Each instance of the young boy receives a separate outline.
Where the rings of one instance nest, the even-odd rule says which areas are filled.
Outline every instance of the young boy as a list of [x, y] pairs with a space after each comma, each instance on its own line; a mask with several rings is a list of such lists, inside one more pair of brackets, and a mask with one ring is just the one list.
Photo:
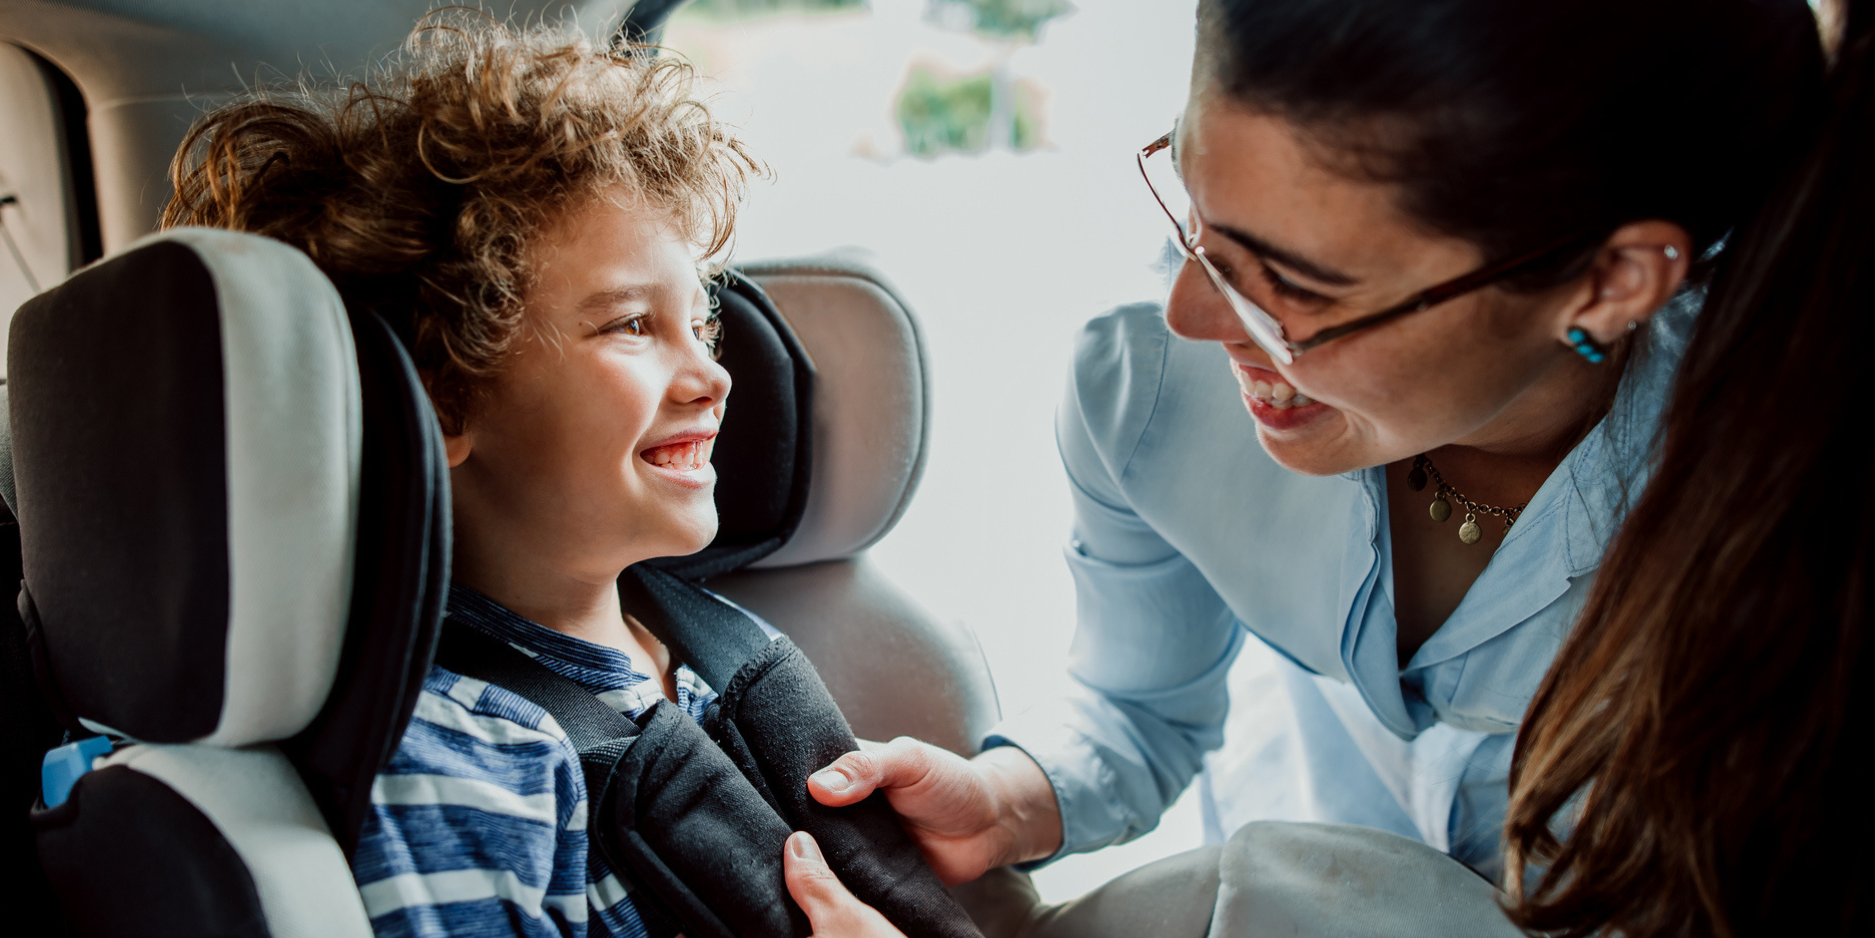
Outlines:
[[[630, 717], [667, 698], [696, 719], [715, 694], [620, 608], [615, 580], [632, 562], [701, 550], [716, 533], [710, 451], [732, 382], [713, 357], [716, 334], [703, 265], [727, 246], [744, 183], [760, 167], [692, 93], [690, 68], [675, 58], [596, 48], [574, 32], [473, 20], [420, 27], [390, 71], [331, 100], [309, 91], [240, 101], [208, 115], [186, 142], [166, 223], [228, 226], [279, 238], [311, 255], [351, 304], [377, 310], [403, 335], [425, 381], [445, 433], [455, 517], [450, 617], [512, 644]], [[643, 934], [625, 889], [587, 848], [587, 793], [577, 754], [556, 722], [539, 707], [499, 687], [432, 668], [401, 746], [373, 788], [374, 811], [352, 864], [375, 930], [382, 936]]]

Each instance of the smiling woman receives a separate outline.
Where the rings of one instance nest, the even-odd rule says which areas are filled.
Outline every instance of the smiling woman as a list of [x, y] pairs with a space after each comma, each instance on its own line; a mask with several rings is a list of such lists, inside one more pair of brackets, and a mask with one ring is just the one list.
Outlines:
[[[1655, 429], [1725, 232], [1755, 211], [1821, 103], [1822, 44], [1803, 0], [1566, 0], [1532, 5], [1473, 0], [1201, 0], [1188, 101], [1173, 133], [1146, 145], [1138, 165], [1170, 219], [1181, 263], [1163, 305], [1121, 307], [1084, 328], [1055, 431], [1076, 512], [1067, 559], [1076, 581], [1079, 621], [1069, 665], [1078, 693], [1002, 725], [970, 763], [906, 742], [842, 758], [819, 784], [828, 803], [847, 803], [883, 788], [944, 874], [962, 880], [1003, 862], [1044, 861], [1140, 836], [1203, 768], [1208, 834], [1254, 862], [1277, 836], [1252, 821], [1327, 821], [1392, 832], [1498, 878], [1511, 756], [1525, 710], [1593, 584], [1606, 542], [1647, 478]], [[1265, 884], [1229, 878], [1213, 898], [1179, 891], [1179, 907], [1217, 910], [1231, 934], [1294, 933], [1248, 898]], [[1246, 645], [1272, 648], [1266, 671], [1239, 682], [1231, 669]], [[1425, 923], [1397, 921], [1391, 909], [1379, 934], [1444, 933], [1430, 909]], [[1314, 915], [1302, 933], [1362, 934], [1355, 923]]]

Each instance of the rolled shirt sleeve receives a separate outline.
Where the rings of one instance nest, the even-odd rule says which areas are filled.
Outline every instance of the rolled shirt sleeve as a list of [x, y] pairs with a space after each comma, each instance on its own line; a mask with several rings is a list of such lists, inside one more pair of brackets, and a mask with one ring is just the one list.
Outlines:
[[1123, 842], [1155, 828], [1160, 816], [1202, 767], [1204, 752], [1219, 746], [1228, 702], [1226, 674], [1245, 637], [1228, 606], [1195, 566], [1130, 509], [1117, 482], [1156, 402], [1156, 385], [1163, 371], [1163, 332], [1155, 361], [1153, 335], [1124, 335], [1127, 317], [1099, 319], [1083, 334], [1076, 361], [1110, 373], [1091, 387], [1079, 377], [1085, 372], [1078, 364], [1057, 419], [1057, 439], [1070, 480], [1075, 522], [1067, 559], [1077, 590], [1078, 627], [1070, 653], [1069, 672], [1079, 688], [1070, 697], [1014, 717], [994, 729], [984, 746], [1016, 745], [1037, 760], [1050, 779], [1063, 813], [1063, 855]]

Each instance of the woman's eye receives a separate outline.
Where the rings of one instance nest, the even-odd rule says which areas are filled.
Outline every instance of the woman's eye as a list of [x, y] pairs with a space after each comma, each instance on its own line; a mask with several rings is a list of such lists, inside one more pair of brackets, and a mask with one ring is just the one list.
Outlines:
[[1314, 305], [1322, 305], [1332, 302], [1329, 298], [1296, 284], [1284, 277], [1266, 263], [1259, 263], [1263, 278], [1277, 295], [1292, 301]]
[[704, 344], [713, 360], [719, 357], [721, 349], [722, 325], [719, 315], [713, 314], [706, 319], [693, 323], [693, 333], [698, 340]]

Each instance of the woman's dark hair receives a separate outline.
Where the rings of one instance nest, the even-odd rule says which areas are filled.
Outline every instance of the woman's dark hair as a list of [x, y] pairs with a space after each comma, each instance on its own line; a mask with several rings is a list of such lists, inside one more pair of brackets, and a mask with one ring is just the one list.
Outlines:
[[1875, 342], [1875, 43], [1864, 4], [1851, 13], [1824, 120], [1797, 138], [1809, 151], [1778, 185], [1764, 212], [1735, 236], [1689, 348], [1666, 414], [1658, 469], [1607, 554], [1580, 622], [1535, 697], [1517, 745], [1507, 826], [1511, 918], [1530, 931], [1556, 936], [1875, 935], [1864, 772], [1858, 758], [1870, 727], [1872, 663], [1866, 655], [1875, 557], [1875, 389], [1867, 362]]
[[[1292, 120], [1325, 146], [1325, 154], [1360, 176], [1401, 184], [1404, 211], [1434, 231], [1471, 240], [1495, 261], [1572, 237], [1610, 233], [1625, 222], [1657, 218], [1681, 224], [1701, 253], [1757, 207], [1771, 178], [1789, 160], [1791, 136], [1818, 95], [1822, 64], [1814, 16], [1802, 0], [1201, 0], [1197, 82], [1208, 82], [1243, 105]], [[1523, 286], [1547, 286], [1574, 265], [1565, 257], [1549, 271], [1521, 280]]]

